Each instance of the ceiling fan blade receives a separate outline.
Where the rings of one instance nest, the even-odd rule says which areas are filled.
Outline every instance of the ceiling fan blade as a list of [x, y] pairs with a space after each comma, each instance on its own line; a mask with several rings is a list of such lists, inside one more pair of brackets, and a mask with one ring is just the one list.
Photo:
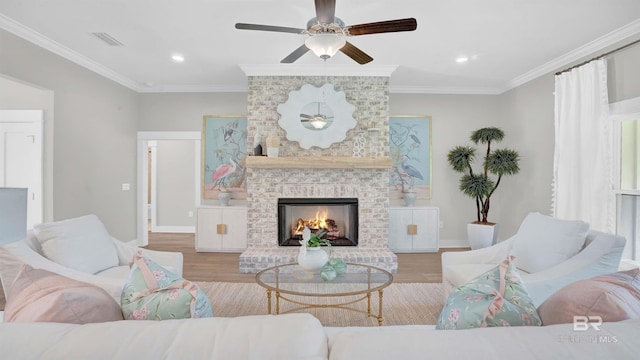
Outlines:
[[286, 57], [279, 62], [284, 63], [292, 63], [294, 62], [303, 55], [310, 50], [306, 47], [307, 46], [303, 44]]
[[414, 31], [417, 27], [417, 22], [415, 18], [408, 18], [404, 19], [401, 19], [370, 23], [347, 26], [345, 29], [348, 35], [354, 36], [370, 34], [394, 32], [409, 31]]
[[339, 50], [360, 64], [365, 64], [370, 62], [374, 59], [368, 55], [358, 48], [349, 42], [345, 42], [347, 43]]
[[281, 32], [299, 34], [303, 34], [307, 29], [294, 28], [277, 26], [265, 25], [254, 24], [240, 23], [236, 23], [235, 26], [236, 29], [249, 30], [269, 31], [274, 32]]
[[300, 115], [301, 118], [310, 119], [314, 117], [311, 115], [304, 114], [300, 114]]
[[321, 23], [330, 24], [334, 22], [335, 16], [335, 0], [315, 0], [316, 16], [317, 20]]

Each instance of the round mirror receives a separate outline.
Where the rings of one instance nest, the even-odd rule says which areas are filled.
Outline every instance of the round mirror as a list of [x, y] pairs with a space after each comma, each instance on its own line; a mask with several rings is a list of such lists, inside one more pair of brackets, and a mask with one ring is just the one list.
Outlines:
[[331, 144], [343, 141], [346, 137], [347, 131], [355, 127], [357, 123], [353, 116], [355, 107], [347, 102], [344, 92], [335, 90], [332, 84], [326, 84], [320, 87], [315, 87], [309, 84], [305, 84], [298, 90], [290, 92], [287, 101], [279, 105], [277, 109], [281, 116], [278, 123], [286, 132], [287, 139], [291, 141], [297, 141], [303, 149], [308, 149], [313, 146], [328, 148]]

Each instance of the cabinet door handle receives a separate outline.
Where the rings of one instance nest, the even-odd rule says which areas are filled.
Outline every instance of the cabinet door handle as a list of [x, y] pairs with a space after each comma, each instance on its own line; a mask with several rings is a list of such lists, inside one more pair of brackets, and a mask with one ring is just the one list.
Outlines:
[[227, 228], [226, 224], [217, 224], [217, 234], [226, 234], [227, 230]]
[[415, 224], [411, 224], [407, 226], [407, 231], [408, 235], [416, 235], [417, 233], [418, 226]]

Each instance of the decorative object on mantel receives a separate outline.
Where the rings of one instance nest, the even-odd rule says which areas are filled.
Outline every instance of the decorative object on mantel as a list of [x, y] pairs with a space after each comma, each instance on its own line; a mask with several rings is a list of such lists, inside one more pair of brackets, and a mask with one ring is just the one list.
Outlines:
[[[499, 224], [489, 222], [487, 218], [490, 206], [490, 199], [500, 183], [502, 176], [507, 175], [513, 175], [519, 173], [519, 155], [517, 151], [509, 149], [503, 149], [491, 150], [491, 143], [501, 141], [504, 137], [504, 133], [501, 129], [493, 127], [487, 127], [472, 132], [470, 138], [475, 144], [486, 144], [487, 148], [483, 161], [482, 172], [474, 173], [472, 165], [476, 155], [476, 149], [469, 146], [455, 146], [448, 154], [448, 162], [455, 171], [464, 174], [460, 180], [460, 190], [467, 195], [475, 200], [477, 212], [477, 221], [468, 224], [468, 240], [472, 249], [484, 248], [496, 243]], [[497, 180], [490, 179], [489, 174], [497, 175]]]
[[316, 234], [311, 233], [311, 230], [307, 227], [305, 227], [302, 234], [303, 240], [299, 242], [301, 243], [298, 256], [298, 264], [304, 269], [310, 271], [317, 271], [323, 268], [329, 262], [329, 255], [320, 246], [330, 246], [330, 243], [326, 240], [321, 238], [324, 234], [324, 231], [320, 231]]
[[361, 133], [354, 138], [353, 149], [353, 156], [356, 157], [363, 157], [366, 155], [365, 153], [367, 142], [365, 135]]
[[267, 156], [272, 157], [278, 157], [279, 155], [280, 138], [276, 132], [271, 132], [267, 138], [266, 140], [267, 150]]
[[[287, 139], [291, 141], [297, 141], [302, 149], [308, 149], [314, 146], [327, 149], [331, 144], [345, 141], [347, 131], [355, 127], [357, 123], [353, 116], [355, 106], [347, 102], [344, 91], [335, 91], [333, 85], [327, 83], [320, 87], [316, 87], [307, 83], [298, 90], [291, 91], [286, 102], [278, 105], [277, 110], [281, 116], [278, 123], [286, 132]], [[318, 128], [311, 126], [307, 127], [304, 124], [310, 121], [309, 116], [313, 119], [318, 118], [327, 119], [331, 117], [326, 113], [326, 109], [330, 109], [333, 114], [332, 122]], [[319, 113], [311, 115], [304, 113], [307, 106], [320, 109]], [[317, 106], [322, 103], [326, 106]]]
[[255, 135], [254, 136], [253, 144], [254, 156], [261, 156], [263, 151], [261, 144], [261, 132], [260, 128], [258, 128]]
[[431, 116], [389, 116], [389, 149], [393, 164], [389, 173], [390, 179], [390, 187], [389, 192], [390, 198], [401, 198], [409, 190], [415, 193], [416, 198], [425, 199], [431, 199], [431, 120]]
[[380, 33], [411, 31], [417, 29], [417, 22], [415, 18], [409, 18], [346, 26], [340, 18], [335, 17], [335, 0], [325, 0], [321, 1], [315, 0], [316, 16], [308, 21], [306, 29], [242, 23], [235, 23], [235, 29], [293, 33], [308, 36], [304, 43], [281, 61], [281, 63], [292, 63], [305, 54], [311, 49], [317, 56], [325, 60], [333, 56], [339, 50], [360, 64], [366, 64], [374, 59], [344, 39], [347, 36], [355, 36]]
[[218, 199], [218, 193], [222, 187], [227, 188], [233, 198], [240, 199], [246, 198], [245, 181], [246, 177], [247, 139], [247, 118], [242, 116], [217, 116], [205, 115], [203, 119], [202, 142], [202, 198], [207, 199]]

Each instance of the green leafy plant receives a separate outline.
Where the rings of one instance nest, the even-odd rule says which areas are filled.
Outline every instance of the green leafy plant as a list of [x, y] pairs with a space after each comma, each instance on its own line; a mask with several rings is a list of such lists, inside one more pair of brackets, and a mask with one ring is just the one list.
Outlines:
[[[481, 172], [474, 172], [472, 166], [476, 156], [476, 149], [470, 146], [455, 146], [448, 154], [448, 162], [456, 172], [464, 173], [460, 180], [459, 188], [462, 192], [475, 200], [477, 209], [477, 223], [488, 223], [487, 218], [490, 207], [490, 199], [500, 183], [503, 176], [516, 174], [520, 171], [519, 164], [520, 157], [517, 151], [509, 149], [498, 149], [492, 151], [491, 146], [492, 142], [500, 142], [504, 137], [504, 133], [501, 129], [494, 127], [488, 127], [473, 131], [469, 139], [476, 144], [486, 144], [487, 148]], [[494, 180], [490, 176], [490, 174], [498, 177]]]
[[310, 247], [331, 246], [331, 244], [328, 240], [321, 238], [325, 235], [325, 231], [321, 230], [320, 230], [316, 233], [311, 233], [309, 239], [306, 243], [306, 247]]

